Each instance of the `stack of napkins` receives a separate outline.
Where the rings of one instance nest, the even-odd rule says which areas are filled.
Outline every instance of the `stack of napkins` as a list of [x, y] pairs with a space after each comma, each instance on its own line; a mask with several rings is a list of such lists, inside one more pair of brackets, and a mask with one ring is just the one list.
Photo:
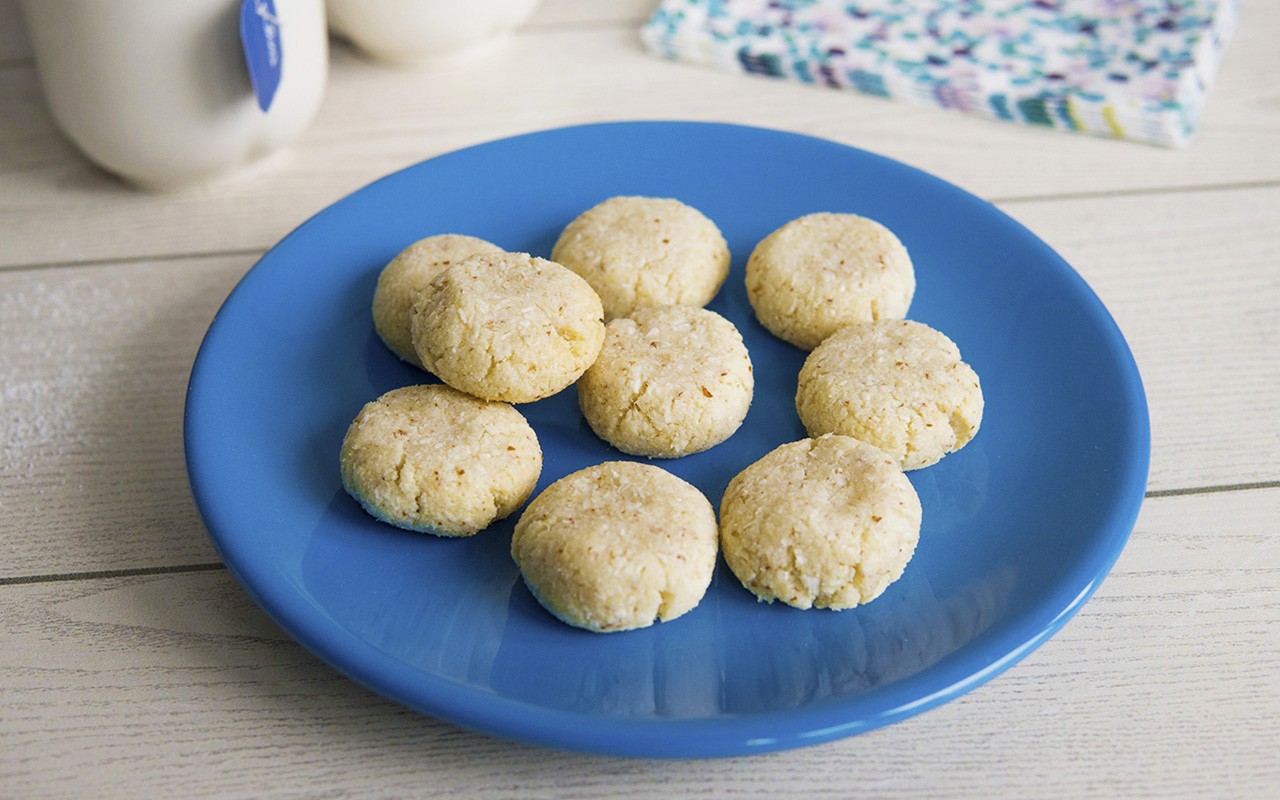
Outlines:
[[1022, 123], [1172, 146], [1185, 146], [1190, 141], [1239, 9], [1237, 0], [663, 0], [641, 30], [646, 46], [663, 57], [846, 89]]

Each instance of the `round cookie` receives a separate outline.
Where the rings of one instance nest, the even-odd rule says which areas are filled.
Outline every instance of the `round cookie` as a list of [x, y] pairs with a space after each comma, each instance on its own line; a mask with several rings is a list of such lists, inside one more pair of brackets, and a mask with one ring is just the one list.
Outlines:
[[715, 224], [698, 210], [675, 199], [626, 196], [610, 198], [582, 213], [564, 228], [550, 257], [583, 277], [600, 294], [607, 319], [628, 315], [637, 308], [670, 305], [704, 306], [714, 297], [727, 276], [731, 257], [724, 238]]
[[659, 467], [615, 460], [584, 469], [554, 482], [530, 503], [516, 524], [510, 551], [530, 591], [549, 612], [570, 625], [600, 632], [635, 629], [678, 617], [698, 605], [710, 583], [717, 558], [717, 526], [713, 508], [698, 489]]
[[373, 516], [398, 527], [450, 537], [472, 535], [513, 512], [531, 495], [541, 472], [542, 455], [536, 435], [522, 415], [508, 404], [484, 401], [439, 384], [410, 386], [394, 390], [365, 405], [351, 424], [341, 445], [340, 466], [344, 488]]
[[733, 324], [715, 312], [687, 305], [640, 309], [608, 323], [601, 354], [578, 382], [578, 400], [585, 418], [597, 435], [621, 451], [635, 455], [670, 458], [703, 451], [729, 438], [740, 426], [750, 406], [753, 390], [752, 364], [743, 340]]
[[721, 544], [727, 564], [743, 585], [768, 603], [776, 599], [794, 607], [843, 609], [872, 601], [901, 575], [917, 544], [922, 517], [921, 504], [909, 480], [892, 459], [874, 447], [847, 436], [829, 435], [781, 445], [734, 477], [726, 489], [720, 509]]
[[812, 437], [831, 432], [851, 436], [881, 448], [907, 470], [929, 466], [969, 442], [980, 427], [984, 404], [979, 378], [963, 360], [957, 347], [947, 336], [921, 323], [908, 320], [882, 320], [851, 325], [831, 336], [809, 354], [799, 374], [796, 405], [800, 419]]
[[449, 266], [477, 253], [502, 253], [502, 249], [482, 239], [456, 234], [443, 234], [424, 238], [405, 248], [383, 268], [379, 276], [372, 302], [372, 311], [375, 328], [380, 338], [399, 358], [418, 367], [422, 366], [413, 346], [410, 325], [410, 311], [415, 294], [426, 287], [435, 276]]
[[585, 281], [560, 264], [520, 253], [477, 254], [444, 270], [416, 297], [411, 313], [411, 328], [415, 349], [424, 367], [455, 388], [485, 399], [517, 403], [530, 402], [553, 394], [573, 383], [594, 362], [605, 336], [600, 299]]
[[835, 331], [855, 321], [904, 318], [915, 290], [914, 268], [905, 247], [889, 229], [873, 220], [853, 214], [815, 213], [795, 219], [770, 234], [755, 247], [747, 262], [745, 277], [748, 298], [760, 323], [776, 336], [800, 348], [810, 350]]

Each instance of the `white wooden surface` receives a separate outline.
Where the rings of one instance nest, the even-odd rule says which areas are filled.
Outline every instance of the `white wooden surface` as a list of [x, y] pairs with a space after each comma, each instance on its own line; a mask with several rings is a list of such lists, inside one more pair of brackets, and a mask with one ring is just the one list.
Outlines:
[[[650, 0], [549, 0], [516, 39], [487, 59], [417, 72], [389, 71], [335, 45], [329, 93], [315, 125], [259, 174], [176, 195], [141, 195], [87, 164], [51, 125], [13, 0], [0, 0], [0, 703], [0, 797], [712, 797], [1272, 797], [1280, 776], [1280, 339], [1280, 49], [1280, 2], [1243, 0], [1244, 15], [1192, 149], [1176, 151], [1020, 128], [857, 96], [657, 61], [641, 50], [635, 30]], [[1125, 331], [1144, 376], [1154, 424], [1150, 492], [1128, 548], [1096, 596], [1060, 634], [997, 680], [934, 711], [862, 737], [758, 758], [690, 762], [635, 761], [565, 754], [486, 739], [405, 711], [342, 679], [282, 635], [235, 586], [210, 548], [185, 484], [180, 436], [185, 383], [197, 346], [217, 305], [265, 248], [329, 202], [389, 171], [459, 146], [562, 124], [629, 118], [705, 119], [779, 127], [851, 143], [924, 168], [997, 203], [1061, 252], [1095, 288]]]

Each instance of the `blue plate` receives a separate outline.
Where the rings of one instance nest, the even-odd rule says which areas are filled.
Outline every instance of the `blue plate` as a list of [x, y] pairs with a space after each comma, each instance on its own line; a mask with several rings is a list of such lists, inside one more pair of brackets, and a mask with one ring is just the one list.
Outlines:
[[[989, 204], [913, 168], [836, 143], [775, 131], [715, 124], [631, 122], [566, 128], [505, 139], [444, 155], [383, 178], [317, 214], [268, 252], [232, 292], [210, 327], [191, 374], [184, 433], [191, 484], [214, 544], [244, 589], [293, 637], [349, 677], [416, 710], [486, 733], [556, 747], [636, 756], [693, 757], [747, 754], [817, 743], [866, 731], [927, 710], [994, 677], [1051, 636], [1090, 596], [1123, 549], [1144, 495], [1150, 431], [1141, 380], [1126, 343], [1104, 307], [1077, 274], [1043, 242]], [[562, 625], [543, 611], [525, 589], [509, 556], [510, 519], [469, 540], [448, 540], [402, 531], [374, 521], [342, 490], [336, 458], [345, 428], [364, 403], [395, 387], [430, 380], [390, 355], [373, 332], [369, 303], [379, 270], [404, 246], [431, 233], [462, 232], [545, 257], [568, 220], [606, 197], [622, 194], [676, 197], [698, 208], [720, 225], [733, 253], [732, 274], [711, 307], [740, 327], [755, 363], [756, 398], [744, 425], [729, 441], [705, 453], [659, 464], [701, 488], [716, 506], [730, 477], [780, 443], [804, 437], [792, 400], [804, 353], [773, 338], [753, 319], [742, 281], [743, 262], [759, 239], [792, 218], [815, 211], [853, 212], [875, 218], [899, 234], [913, 256], [919, 286], [909, 316], [949, 334], [981, 377], [987, 406], [975, 441], [935, 466], [909, 474], [925, 509], [920, 544], [903, 577], [870, 605], [839, 613], [757, 603], [722, 564], [701, 606], [681, 618], [638, 631], [599, 636]], [[540, 437], [546, 459], [538, 490], [576, 469], [622, 456], [596, 439], [583, 422], [572, 389], [522, 409]]]

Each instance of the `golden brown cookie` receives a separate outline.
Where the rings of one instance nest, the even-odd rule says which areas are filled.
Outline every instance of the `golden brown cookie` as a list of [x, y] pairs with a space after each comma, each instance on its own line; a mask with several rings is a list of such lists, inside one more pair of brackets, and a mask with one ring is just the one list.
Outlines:
[[522, 415], [508, 404], [485, 401], [438, 384], [405, 387], [391, 391], [365, 405], [348, 429], [341, 446], [340, 465], [344, 487], [373, 516], [398, 527], [445, 536], [470, 536], [518, 509], [533, 491], [541, 471], [542, 455], [536, 435]]
[[853, 214], [815, 213], [793, 220], [769, 235], [755, 247], [747, 263], [745, 278], [748, 298], [761, 324], [776, 336], [807, 351], [843, 326], [858, 321], [904, 318], [915, 290], [914, 268], [905, 247], [889, 229], [873, 220]]
[[764, 601], [779, 600], [794, 607], [843, 609], [872, 601], [901, 575], [918, 542], [922, 514], [920, 502], [909, 480], [893, 460], [878, 449], [850, 437], [829, 435], [781, 445], [734, 477], [726, 489], [720, 508], [721, 544], [727, 564], [743, 585]]
[[703, 451], [729, 438], [740, 426], [750, 406], [754, 387], [750, 357], [738, 330], [725, 318], [707, 309], [685, 306], [644, 308], [609, 323], [600, 355], [578, 382], [579, 403], [586, 419], [597, 435], [625, 453], [668, 458]]
[[600, 295], [607, 319], [627, 315], [639, 308], [670, 305], [704, 306], [714, 297], [728, 274], [730, 254], [719, 228], [700, 211], [676, 199], [628, 196], [610, 198], [582, 213], [567, 225], [554, 247], [551, 258], [582, 276]]
[[599, 632], [619, 631], [643, 627], [680, 616], [698, 605], [711, 581], [717, 557], [717, 530], [714, 510], [698, 489], [659, 467], [615, 460], [572, 473], [550, 485], [530, 503], [515, 526], [511, 552], [531, 592], [547, 610], [567, 624]]
[[809, 354], [799, 375], [795, 407], [810, 436], [837, 433], [859, 438], [884, 450], [907, 470], [929, 466], [969, 442], [981, 425], [984, 403], [978, 375], [962, 359], [957, 346], [943, 334], [919, 322], [907, 320], [886, 320], [850, 325], [830, 337]]
[[376, 331], [385, 344], [400, 358], [418, 367], [422, 366], [413, 346], [410, 325], [410, 312], [415, 295], [429, 284], [434, 277], [449, 266], [477, 253], [501, 253], [502, 249], [487, 241], [473, 237], [454, 234], [442, 234], [421, 239], [404, 249], [384, 267], [379, 276], [372, 302], [372, 312]]
[[595, 360], [604, 338], [603, 314], [599, 298], [585, 281], [561, 265], [524, 253], [477, 254], [442, 271], [416, 298], [411, 314], [411, 328], [415, 349], [424, 367], [453, 387], [481, 398], [517, 403], [530, 402], [557, 393], [574, 382]]

